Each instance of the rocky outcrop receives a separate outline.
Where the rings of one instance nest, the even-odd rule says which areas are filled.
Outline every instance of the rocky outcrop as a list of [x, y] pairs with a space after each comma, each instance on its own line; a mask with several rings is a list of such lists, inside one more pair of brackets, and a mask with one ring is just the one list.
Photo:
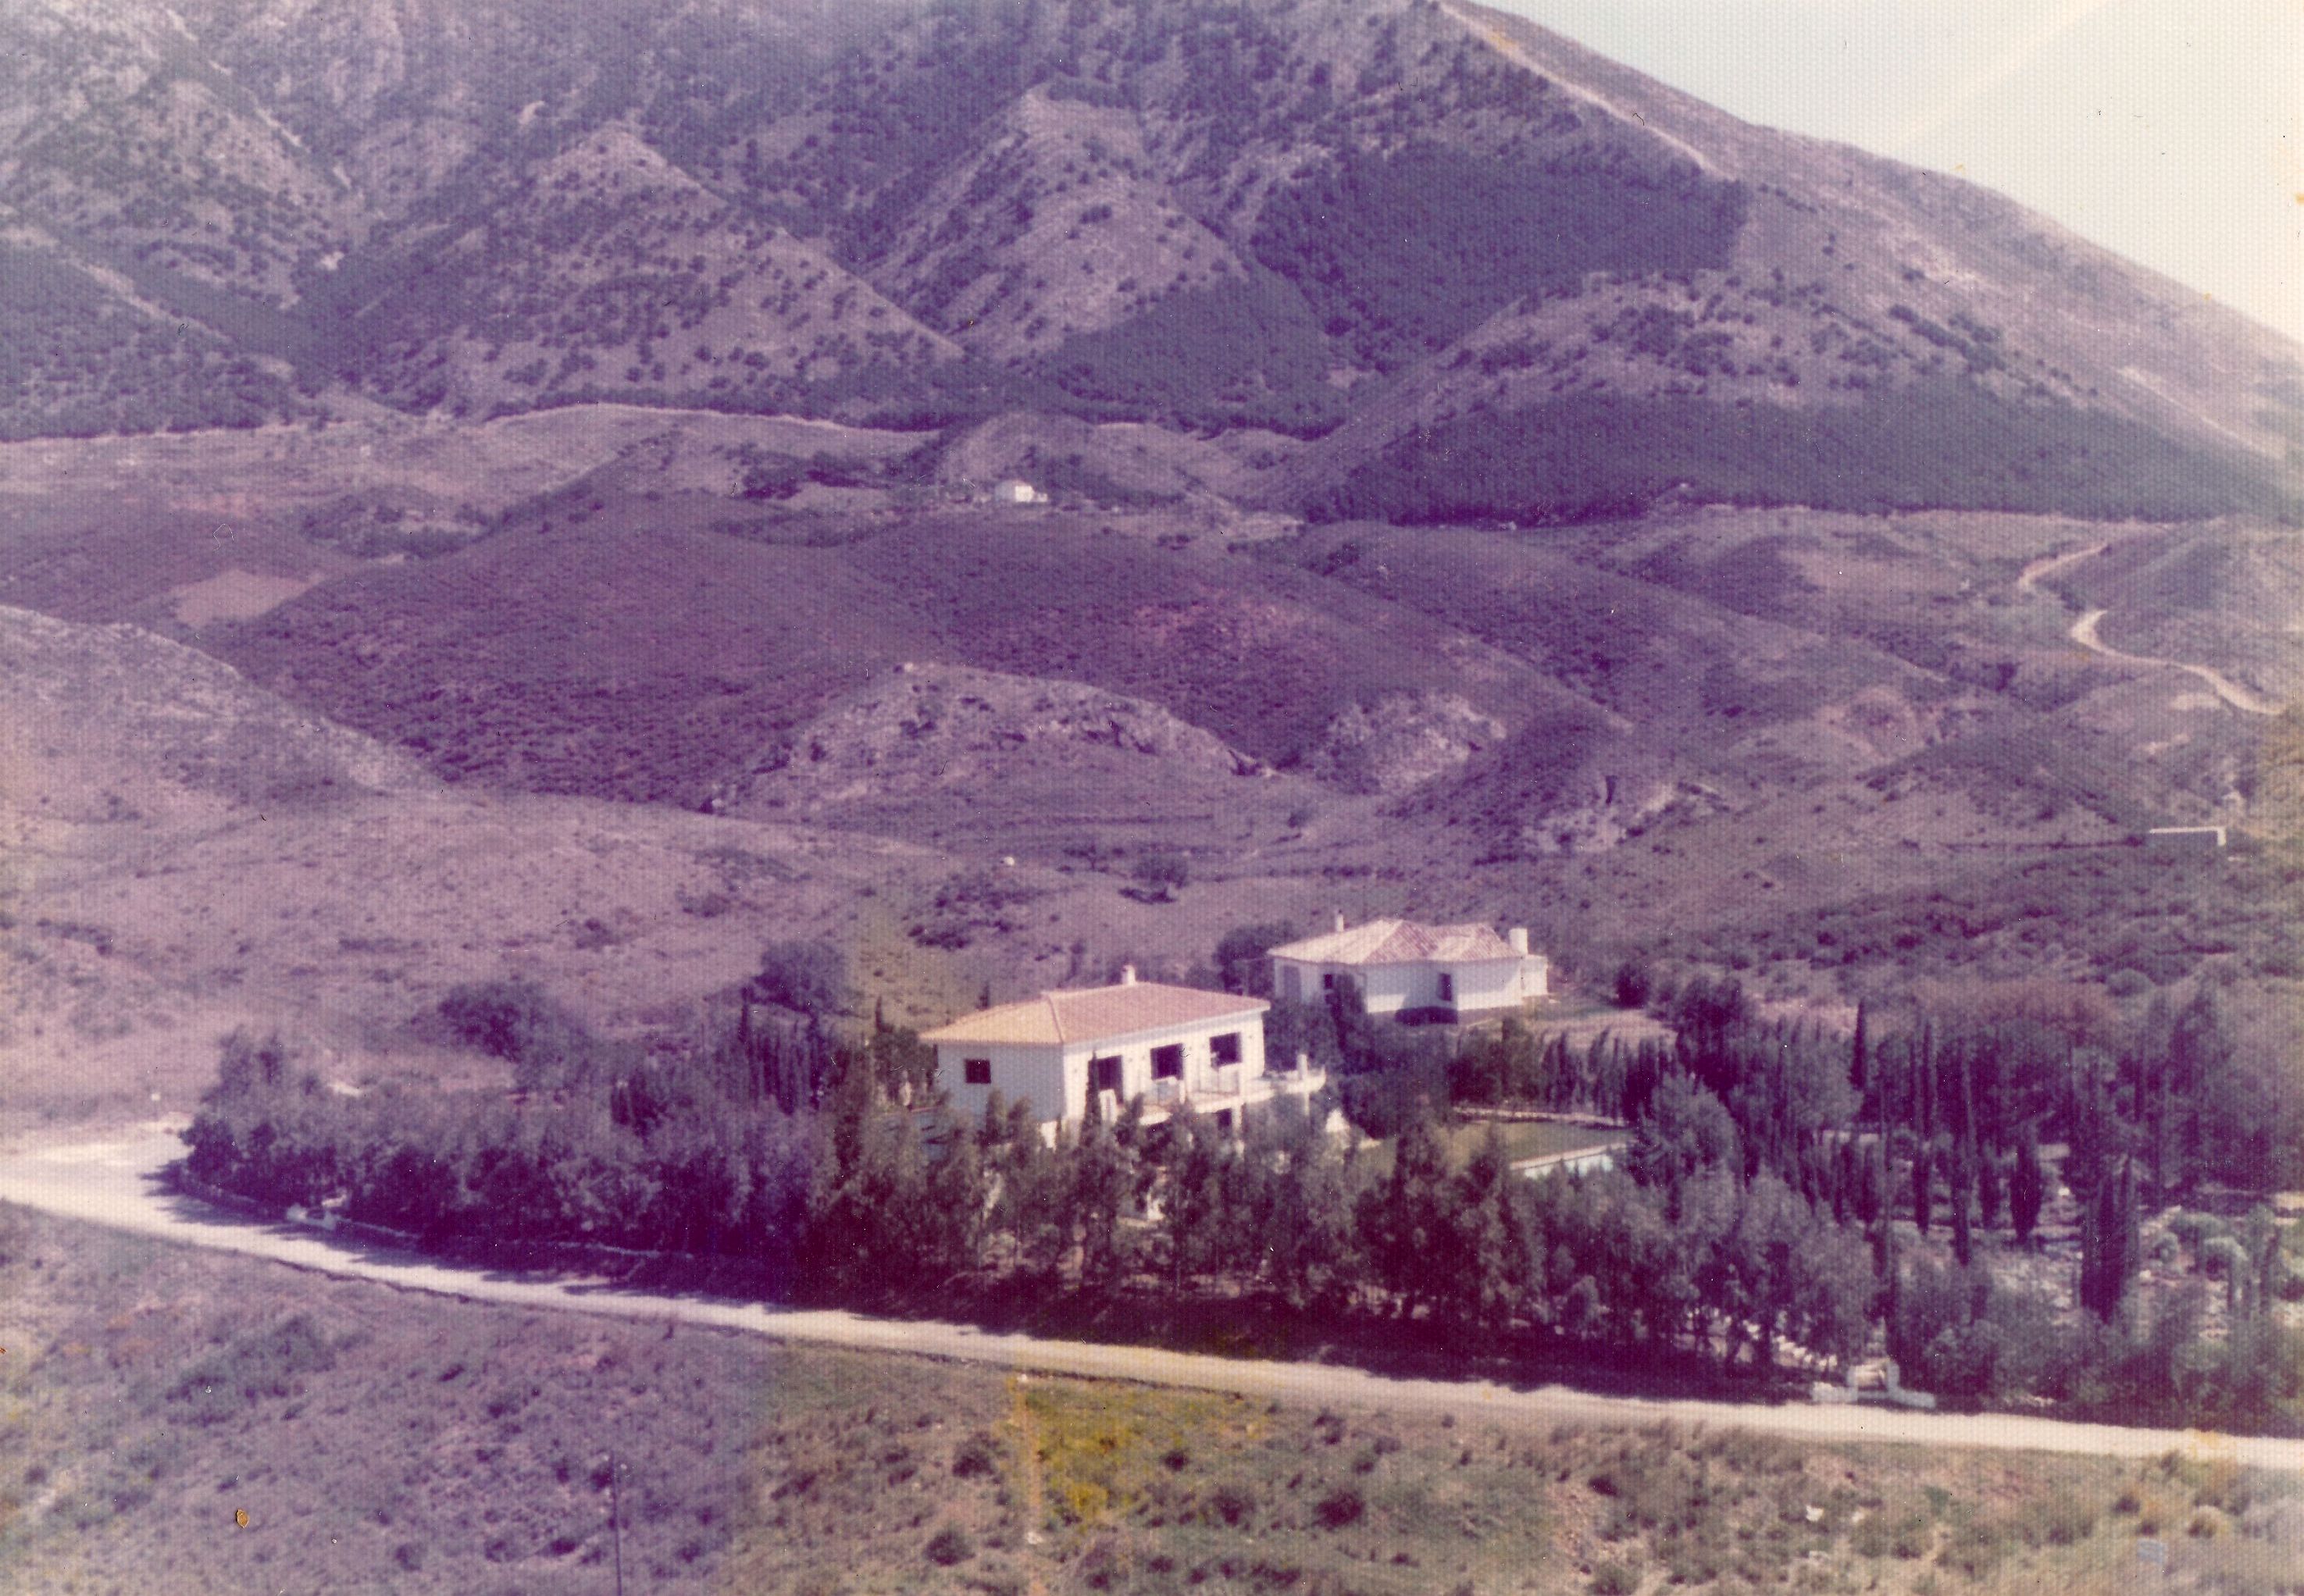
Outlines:
[[1309, 773], [1360, 792], [1396, 796], [1461, 769], [1475, 753], [1504, 738], [1504, 723], [1481, 712], [1460, 694], [1427, 691], [1385, 695], [1367, 705], [1354, 703], [1334, 719], [1306, 764]]
[[1021, 677], [952, 665], [909, 664], [825, 711], [762, 757], [749, 774], [723, 791], [721, 807], [796, 806], [897, 799], [942, 790], [961, 790], [1023, 764], [1122, 755], [1169, 763], [1201, 774], [1253, 775], [1266, 768], [1258, 761], [1153, 704], [1076, 682]]

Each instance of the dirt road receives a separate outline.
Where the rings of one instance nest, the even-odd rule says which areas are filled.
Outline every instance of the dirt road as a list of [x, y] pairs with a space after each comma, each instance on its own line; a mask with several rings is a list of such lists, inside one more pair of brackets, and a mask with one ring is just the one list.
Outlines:
[[2278, 715], [2283, 705], [2247, 689], [2210, 667], [2149, 656], [2134, 655], [2116, 650], [2098, 639], [2097, 629], [2107, 612], [2099, 608], [2084, 612], [2071, 626], [2068, 636], [2083, 647], [2104, 657], [2126, 664], [2167, 668], [2188, 672], [2204, 680], [2224, 703], [2246, 713], [2262, 715]]
[[2036, 593], [2040, 581], [2056, 570], [2101, 554], [2110, 546], [2107, 543], [2100, 542], [2080, 549], [2042, 557], [2029, 563], [2018, 576], [2015, 586], [2018, 592], [2027, 594]]
[[1456, 1414], [1514, 1430], [1542, 1430], [1564, 1421], [1620, 1424], [1659, 1422], [1733, 1427], [1826, 1442], [1852, 1440], [2103, 1456], [2153, 1457], [2175, 1449], [2266, 1468], [2304, 1473], [2304, 1442], [1999, 1416], [1961, 1417], [1845, 1406], [1759, 1406], [1601, 1397], [1554, 1387], [1518, 1389], [1495, 1383], [1400, 1379], [1323, 1365], [1249, 1361], [983, 1332], [961, 1324], [885, 1321], [839, 1312], [784, 1310], [742, 1301], [631, 1290], [600, 1281], [558, 1276], [519, 1278], [339, 1240], [303, 1228], [261, 1224], [163, 1190], [155, 1175], [182, 1150], [173, 1131], [155, 1127], [126, 1139], [34, 1149], [0, 1158], [0, 1201], [172, 1241], [239, 1253], [319, 1272], [451, 1297], [658, 1322], [677, 1321], [745, 1330], [774, 1338], [950, 1359], [1021, 1371], [1213, 1390], [1262, 1399]]
[[[2099, 639], [2098, 629], [2108, 612], [2103, 608], [2086, 612], [2071, 625], [2067, 636], [2082, 647], [2111, 661], [2131, 665], [2172, 669], [2190, 672], [2206, 682], [2223, 702], [2247, 714], [2277, 715], [2283, 705], [2236, 683], [2213, 668], [2152, 656], [2135, 655], [2117, 650]], [[2015, 585], [2020, 593], [2037, 594], [2041, 580], [2061, 569], [2101, 554], [2110, 545], [2099, 544], [2035, 560], [2020, 573]]]

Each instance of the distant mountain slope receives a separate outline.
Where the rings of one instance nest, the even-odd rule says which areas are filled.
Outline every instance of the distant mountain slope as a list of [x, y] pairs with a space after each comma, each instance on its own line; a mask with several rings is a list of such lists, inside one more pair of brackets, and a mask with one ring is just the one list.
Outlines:
[[509, 529], [448, 558], [341, 578], [240, 627], [212, 629], [202, 641], [272, 688], [423, 756], [438, 770], [511, 785], [695, 806], [808, 719], [909, 661], [1080, 683], [1156, 705], [1205, 738], [1276, 766], [1317, 759], [1336, 718], [1385, 699], [1448, 692], [1515, 722], [1530, 705], [1576, 701], [1532, 671], [1421, 616], [1277, 563], [1170, 551], [1072, 518], [951, 513], [883, 529], [863, 522], [820, 547], [773, 546], [711, 529], [672, 530], [647, 499], [622, 502], [578, 525]]
[[[0, 21], [0, 88], [22, 112], [0, 120], [1, 323], [28, 334], [0, 426], [17, 433], [250, 423], [371, 396], [400, 407], [478, 414], [601, 398], [932, 423], [1024, 409], [1203, 428], [1267, 424], [1317, 442], [1266, 486], [1274, 506], [1402, 519], [1571, 519], [1676, 499], [1868, 509], [1923, 504], [2158, 517], [2280, 508], [2298, 486], [2282, 461], [2304, 418], [2304, 352], [1982, 190], [1845, 149], [1748, 126], [1520, 21], [1454, 0], [1168, 1], [970, 0], [857, 6], [373, 0], [317, 8], [292, 0], [42, 0]], [[1541, 469], [1498, 473], [1493, 460], [1537, 455]]]
[[22, 610], [0, 607], [0, 720], [11, 753], [5, 804], [28, 815], [44, 809], [58, 819], [108, 818], [119, 811], [181, 802], [292, 807], [433, 785], [415, 761], [254, 687], [232, 668], [208, 654], [129, 626], [79, 626]]

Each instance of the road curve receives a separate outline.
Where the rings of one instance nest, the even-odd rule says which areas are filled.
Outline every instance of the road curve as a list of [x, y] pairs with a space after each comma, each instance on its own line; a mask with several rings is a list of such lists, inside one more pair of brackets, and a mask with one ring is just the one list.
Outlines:
[[[2108, 611], [2096, 608], [2081, 614], [2068, 629], [2069, 638], [2083, 648], [2114, 662], [2135, 666], [2173, 669], [2189, 672], [2205, 681], [2223, 702], [2243, 712], [2261, 715], [2278, 715], [2284, 705], [2244, 688], [2213, 668], [2152, 656], [2135, 655], [2119, 651], [2102, 642], [2097, 632]], [[2038, 558], [2027, 564], [2015, 580], [2016, 591], [2029, 595], [2037, 594], [2039, 582], [2057, 570], [2103, 553], [2110, 544], [2101, 542], [2077, 549]]]
[[2245, 713], [2268, 716], [2282, 714], [2283, 705], [2250, 691], [2210, 667], [2149, 656], [2135, 655], [2116, 650], [2101, 641], [2096, 631], [2108, 611], [2097, 609], [2086, 612], [2072, 624], [2068, 634], [2073, 642], [2104, 657], [2124, 664], [2173, 669], [2188, 672], [2204, 680], [2224, 703]]
[[2041, 557], [2029, 562], [2018, 576], [2015, 585], [2020, 593], [2030, 594], [2037, 592], [2038, 583], [2047, 576], [2063, 568], [2101, 554], [2110, 546], [2108, 543], [2101, 542], [2078, 549]]
[[1259, 1399], [1453, 1414], [1513, 1430], [1544, 1430], [1563, 1422], [1637, 1425], [1664, 1421], [1755, 1431], [1815, 1441], [1859, 1441], [2129, 1457], [2157, 1457], [2173, 1449], [2263, 1468], [2304, 1474], [2304, 1441], [2131, 1428], [2004, 1415], [1955, 1416], [1840, 1406], [1766, 1406], [1605, 1397], [1554, 1387], [1520, 1389], [1491, 1382], [1402, 1379], [1327, 1365], [1254, 1361], [985, 1332], [961, 1324], [880, 1320], [843, 1312], [785, 1310], [739, 1300], [627, 1289], [601, 1280], [557, 1276], [521, 1278], [335, 1239], [312, 1230], [254, 1222], [164, 1189], [156, 1175], [182, 1147], [173, 1131], [148, 1129], [123, 1139], [38, 1149], [0, 1158], [0, 1202], [163, 1239], [241, 1254], [326, 1274], [441, 1296], [658, 1322], [677, 1321], [753, 1332], [771, 1338], [953, 1360], [1018, 1371], [1211, 1390]]

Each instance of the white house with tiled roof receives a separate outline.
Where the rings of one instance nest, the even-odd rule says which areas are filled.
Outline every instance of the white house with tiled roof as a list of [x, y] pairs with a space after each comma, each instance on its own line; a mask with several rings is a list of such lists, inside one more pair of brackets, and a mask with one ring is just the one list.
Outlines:
[[1548, 959], [1529, 950], [1527, 930], [1518, 927], [1503, 935], [1487, 925], [1428, 925], [1400, 919], [1379, 919], [1350, 927], [1340, 912], [1331, 933], [1275, 947], [1270, 950], [1275, 993], [1289, 1001], [1318, 1002], [1346, 983], [1360, 992], [1366, 1011], [1373, 1015], [1422, 1012], [1459, 1018], [1517, 1009], [1548, 994]]
[[995, 1091], [1008, 1103], [1028, 1099], [1046, 1132], [1079, 1124], [1091, 1090], [1103, 1094], [1099, 1107], [1108, 1120], [1132, 1097], [1144, 1097], [1146, 1121], [1156, 1123], [1186, 1102], [1227, 1126], [1237, 1124], [1237, 1111], [1287, 1094], [1308, 1097], [1323, 1081], [1319, 1072], [1294, 1069], [1266, 1073], [1263, 1016], [1270, 1005], [1260, 999], [1138, 980], [1129, 967], [1116, 985], [1051, 992], [967, 1014], [921, 1036], [936, 1050], [938, 1080], [948, 1087], [954, 1110], [965, 1118], [978, 1115]]

